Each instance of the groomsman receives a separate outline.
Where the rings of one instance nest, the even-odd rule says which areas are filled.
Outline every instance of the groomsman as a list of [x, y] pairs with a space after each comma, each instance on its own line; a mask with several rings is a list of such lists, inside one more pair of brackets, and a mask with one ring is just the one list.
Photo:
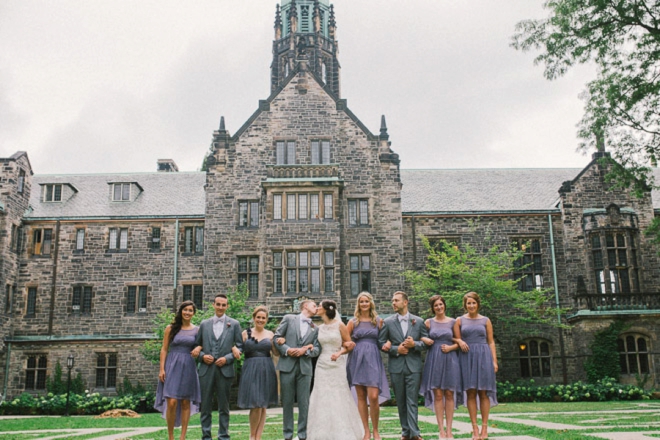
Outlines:
[[200, 416], [203, 440], [211, 440], [212, 416], [212, 398], [214, 393], [218, 402], [219, 419], [218, 440], [229, 440], [229, 402], [230, 388], [234, 378], [235, 372], [233, 363], [235, 359], [231, 348], [235, 346], [242, 351], [243, 342], [241, 326], [238, 321], [225, 315], [228, 305], [227, 295], [223, 294], [217, 294], [214, 301], [215, 316], [201, 322], [196, 339], [196, 345], [202, 347], [198, 359], [202, 359], [198, 370], [201, 389], [201, 400]]
[[379, 342], [383, 351], [389, 354], [389, 369], [392, 385], [395, 394], [400, 422], [402, 429], [402, 440], [422, 440], [418, 424], [418, 398], [423, 368], [421, 354], [427, 347], [420, 339], [428, 336], [428, 331], [422, 318], [408, 313], [408, 297], [406, 293], [399, 291], [393, 294], [392, 303], [395, 314], [385, 319], [383, 326], [379, 334]]
[[300, 303], [301, 314], [286, 314], [275, 332], [274, 337], [277, 342], [276, 347], [281, 355], [278, 366], [280, 372], [281, 394], [283, 409], [283, 435], [286, 440], [293, 439], [293, 409], [296, 396], [298, 404], [298, 426], [297, 432], [299, 440], [305, 440], [307, 436], [307, 420], [311, 383], [313, 372], [311, 359], [320, 355], [320, 348], [317, 341], [318, 329], [312, 322], [311, 317], [316, 314], [317, 307], [313, 300], [305, 300]]

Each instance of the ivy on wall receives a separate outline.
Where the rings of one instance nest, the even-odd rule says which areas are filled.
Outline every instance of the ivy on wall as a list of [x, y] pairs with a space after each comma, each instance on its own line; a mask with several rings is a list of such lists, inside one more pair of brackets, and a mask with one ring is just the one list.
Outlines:
[[585, 370], [587, 374], [587, 378], [590, 383], [595, 383], [599, 380], [608, 377], [618, 381], [621, 369], [619, 361], [619, 354], [617, 344], [618, 336], [629, 327], [629, 324], [620, 320], [616, 320], [610, 324], [607, 328], [595, 334], [593, 342], [590, 344], [591, 354], [584, 365]]

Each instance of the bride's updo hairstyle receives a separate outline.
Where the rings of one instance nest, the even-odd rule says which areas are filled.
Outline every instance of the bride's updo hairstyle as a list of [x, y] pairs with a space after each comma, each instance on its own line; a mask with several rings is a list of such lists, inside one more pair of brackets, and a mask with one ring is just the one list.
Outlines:
[[331, 320], [335, 318], [337, 310], [337, 306], [335, 301], [331, 300], [322, 300], [321, 305], [325, 311], [326, 312], [326, 316]]

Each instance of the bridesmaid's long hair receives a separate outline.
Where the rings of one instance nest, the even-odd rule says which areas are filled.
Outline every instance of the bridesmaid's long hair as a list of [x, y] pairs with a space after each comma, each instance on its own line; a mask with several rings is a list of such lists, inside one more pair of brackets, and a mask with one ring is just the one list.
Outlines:
[[181, 329], [183, 322], [182, 311], [185, 307], [192, 306], [195, 314], [197, 310], [193, 301], [187, 300], [181, 303], [173, 320], [170, 325], [171, 325], [170, 336], [170, 344], [176, 335]]
[[359, 302], [361, 297], [365, 297], [369, 299], [370, 303], [369, 315], [371, 322], [374, 326], [377, 325], [377, 316], [375, 303], [372, 295], [366, 291], [362, 291], [357, 297], [356, 301], [356, 305], [354, 315], [356, 319], [356, 325], [360, 318], [360, 312]]

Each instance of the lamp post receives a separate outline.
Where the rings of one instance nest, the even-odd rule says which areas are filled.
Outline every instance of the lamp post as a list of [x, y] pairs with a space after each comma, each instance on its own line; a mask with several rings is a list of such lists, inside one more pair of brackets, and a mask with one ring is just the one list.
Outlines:
[[69, 400], [71, 384], [71, 372], [74, 366], [74, 358], [73, 354], [70, 354], [67, 358], [67, 367], [68, 371], [67, 386], [67, 394], [65, 412], [65, 416], [69, 416]]

